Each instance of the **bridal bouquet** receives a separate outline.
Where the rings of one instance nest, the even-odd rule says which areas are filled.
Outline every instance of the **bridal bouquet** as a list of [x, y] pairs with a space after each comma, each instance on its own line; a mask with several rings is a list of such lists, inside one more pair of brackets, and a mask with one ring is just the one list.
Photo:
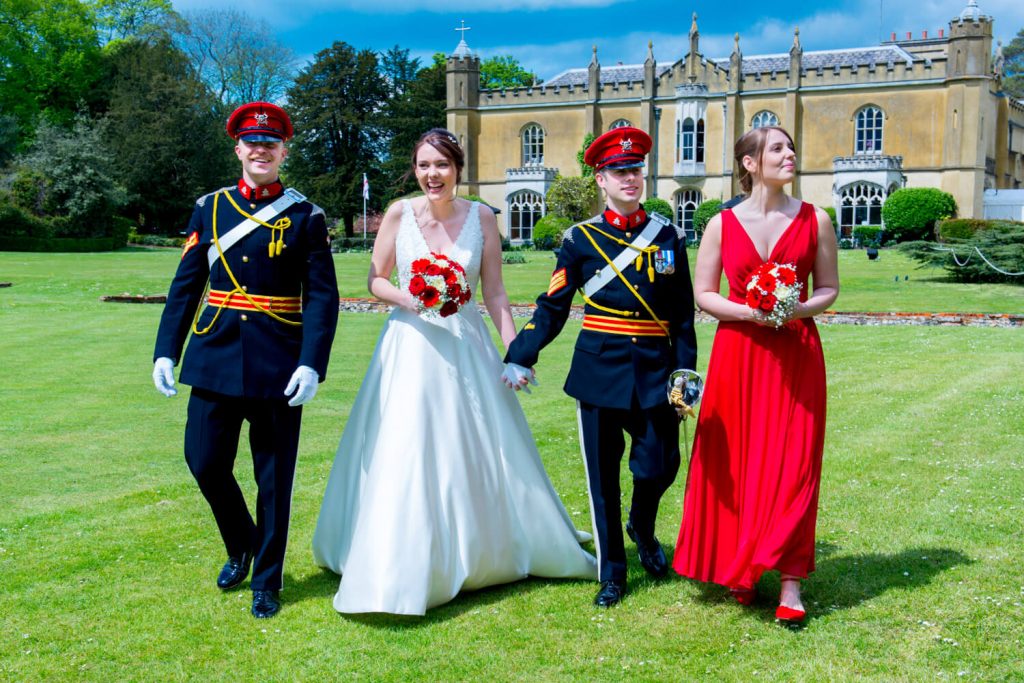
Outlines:
[[773, 262], [766, 262], [753, 271], [746, 284], [746, 302], [749, 307], [759, 311], [777, 328], [782, 326], [791, 316], [798, 302], [803, 285], [797, 281], [796, 270], [793, 264], [780, 264]]
[[452, 316], [473, 297], [466, 280], [464, 268], [461, 264], [445, 255], [431, 252], [430, 258], [422, 258], [414, 260], [411, 265], [412, 276], [409, 283], [409, 292], [418, 299], [422, 311], [436, 312], [442, 317]]

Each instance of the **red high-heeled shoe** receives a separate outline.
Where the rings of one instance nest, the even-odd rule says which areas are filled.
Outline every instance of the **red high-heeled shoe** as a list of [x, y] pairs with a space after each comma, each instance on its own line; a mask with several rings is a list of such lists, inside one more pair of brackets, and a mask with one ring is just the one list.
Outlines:
[[782, 622], [793, 624], [799, 624], [803, 622], [806, 616], [805, 610], [796, 609], [781, 605], [780, 604], [777, 608], [775, 613], [776, 619]]
[[752, 588], [748, 589], [738, 588], [730, 588], [730, 592], [733, 598], [741, 605], [747, 606], [752, 604], [756, 597], [756, 590]]

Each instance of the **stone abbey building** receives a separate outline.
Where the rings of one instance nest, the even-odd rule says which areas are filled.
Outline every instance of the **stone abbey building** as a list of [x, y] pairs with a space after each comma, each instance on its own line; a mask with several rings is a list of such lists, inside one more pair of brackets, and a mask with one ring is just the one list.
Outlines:
[[462, 40], [447, 61], [447, 125], [459, 138], [467, 154], [462, 191], [478, 195], [500, 210], [501, 231], [515, 243], [531, 239], [533, 225], [545, 212], [544, 195], [557, 174], [578, 175], [577, 153], [586, 134], [630, 124], [648, 132], [656, 143], [648, 159], [646, 195], [663, 198], [674, 206], [677, 223], [689, 228], [696, 205], [709, 198], [728, 199], [740, 191], [732, 176], [734, 140], [752, 128], [777, 122], [792, 134], [797, 147], [799, 175], [792, 189], [795, 195], [818, 205], [835, 207], [839, 233], [847, 236], [856, 224], [881, 224], [881, 206], [888, 194], [900, 187], [937, 187], [954, 195], [962, 217], [981, 217], [984, 189], [1020, 188], [1024, 179], [1024, 104], [1001, 93], [1002, 57], [998, 45], [993, 56], [992, 18], [982, 14], [974, 0], [937, 35], [905, 36], [872, 47], [803, 52], [797, 30], [788, 54], [743, 55], [738, 34], [732, 54], [721, 58], [701, 55], [696, 14], [689, 32], [689, 53], [671, 64], [658, 64], [650, 44], [644, 64], [601, 66], [596, 46], [589, 67], [565, 71], [542, 85], [504, 90], [479, 89], [479, 60]]

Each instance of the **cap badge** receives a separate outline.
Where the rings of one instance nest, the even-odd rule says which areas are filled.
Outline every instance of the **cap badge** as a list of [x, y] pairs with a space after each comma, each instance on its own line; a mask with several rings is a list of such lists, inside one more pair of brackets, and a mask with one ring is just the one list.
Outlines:
[[258, 113], [255, 117], [257, 126], [263, 126], [267, 125], [268, 121], [268, 114], [264, 113]]
[[620, 218], [619, 217], [615, 217], [612, 222], [613, 222], [613, 224], [617, 226], [621, 224]]
[[633, 142], [628, 138], [621, 140], [620, 146], [623, 152], [628, 152], [632, 150]]

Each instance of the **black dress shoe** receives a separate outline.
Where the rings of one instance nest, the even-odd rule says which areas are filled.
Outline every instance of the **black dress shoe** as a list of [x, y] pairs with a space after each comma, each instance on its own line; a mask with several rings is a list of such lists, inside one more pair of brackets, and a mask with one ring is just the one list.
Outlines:
[[594, 604], [600, 607], [611, 607], [620, 602], [626, 591], [626, 584], [625, 580], [616, 580], [612, 579], [601, 582], [601, 587], [594, 600]]
[[627, 521], [626, 530], [627, 534], [636, 544], [641, 565], [651, 575], [657, 578], [664, 577], [668, 571], [668, 564], [666, 556], [659, 541], [654, 536], [648, 541], [640, 540], [631, 524]]
[[259, 618], [270, 618], [277, 614], [281, 607], [279, 597], [279, 592], [275, 590], [254, 590], [251, 611], [254, 617]]
[[229, 590], [238, 586], [247, 578], [253, 557], [252, 552], [247, 552], [238, 557], [229, 557], [222, 569], [217, 579], [217, 586], [223, 590]]

